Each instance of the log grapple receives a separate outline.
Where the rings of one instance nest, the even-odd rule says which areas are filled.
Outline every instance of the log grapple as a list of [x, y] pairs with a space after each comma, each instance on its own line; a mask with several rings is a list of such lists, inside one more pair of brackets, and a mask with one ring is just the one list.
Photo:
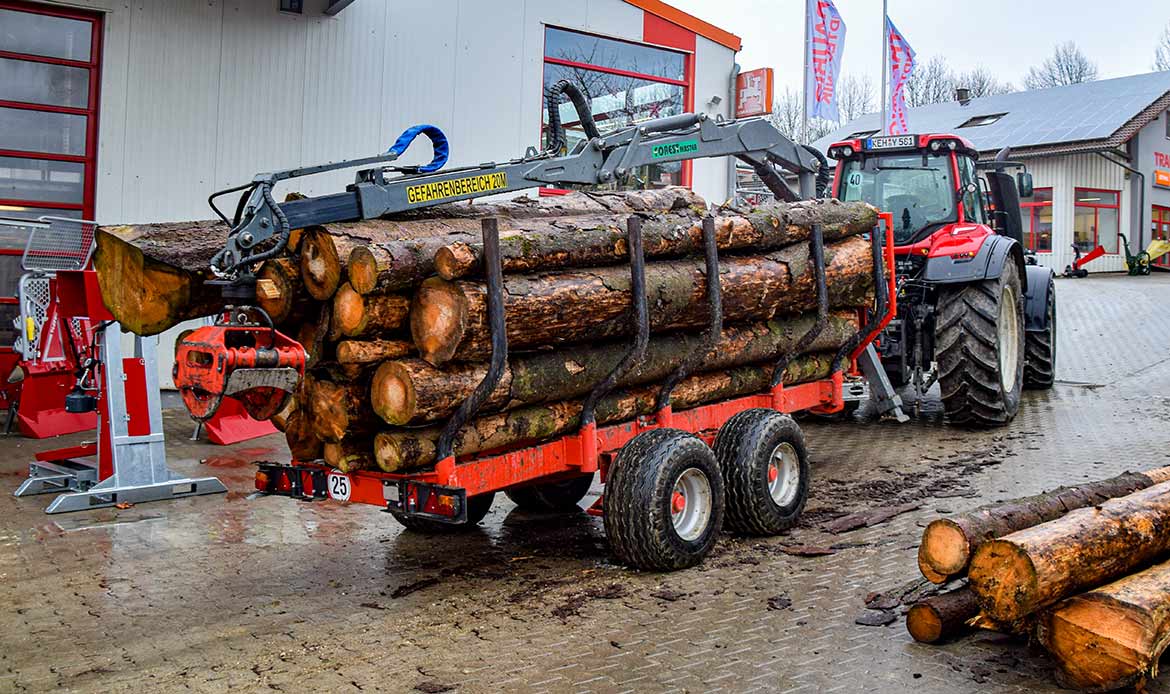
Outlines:
[[214, 415], [225, 397], [236, 399], [255, 420], [269, 419], [284, 406], [305, 370], [306, 356], [304, 348], [294, 340], [276, 330], [267, 315], [259, 308], [228, 308], [215, 324], [197, 328], [180, 339], [176, 346], [176, 360], [173, 371], [174, 381], [191, 416], [198, 421], [206, 421]]

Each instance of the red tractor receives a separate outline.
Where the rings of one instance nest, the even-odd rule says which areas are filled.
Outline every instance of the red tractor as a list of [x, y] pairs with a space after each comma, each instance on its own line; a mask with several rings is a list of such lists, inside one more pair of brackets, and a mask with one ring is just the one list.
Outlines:
[[[881, 337], [879, 354], [893, 386], [912, 385], [920, 399], [936, 380], [940, 384], [944, 411], [951, 422], [964, 425], [990, 426], [1007, 424], [1017, 413], [1023, 387], [1047, 388], [1053, 385], [1056, 353], [1055, 289], [1052, 270], [1038, 266], [1024, 248], [1019, 197], [1032, 195], [1032, 177], [1020, 163], [1008, 161], [1006, 148], [991, 162], [980, 162], [978, 152], [969, 141], [953, 134], [880, 136], [839, 142], [830, 147], [827, 154], [838, 161], [832, 195], [844, 201], [863, 200], [892, 215], [894, 224], [898, 314]], [[1006, 170], [1019, 169], [1015, 177]]]

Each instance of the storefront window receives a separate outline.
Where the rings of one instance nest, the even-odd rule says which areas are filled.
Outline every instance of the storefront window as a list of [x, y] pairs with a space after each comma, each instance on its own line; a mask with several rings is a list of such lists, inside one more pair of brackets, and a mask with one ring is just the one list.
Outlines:
[[[1170, 240], [1170, 207], [1153, 206], [1152, 211], [1152, 216], [1151, 239]], [[1170, 268], [1170, 254], [1165, 254], [1153, 259], [1153, 263], [1158, 266]]]
[[1026, 246], [1031, 250], [1038, 253], [1052, 251], [1052, 188], [1036, 188], [1032, 197], [1021, 199], [1022, 224], [1024, 229]]
[[1074, 243], [1082, 252], [1090, 251], [1099, 245], [1103, 247], [1106, 253], [1116, 254], [1118, 250], [1118, 240], [1120, 211], [1119, 200], [1119, 192], [1115, 191], [1081, 188], [1075, 188]]
[[[648, 120], [684, 113], [689, 84], [686, 80], [688, 54], [553, 28], [547, 28], [545, 38], [544, 93], [561, 80], [569, 80], [585, 94], [598, 129], [603, 134]], [[685, 184], [688, 161], [641, 167], [626, 187], [648, 188]], [[565, 98], [559, 110], [570, 150], [585, 137], [573, 105]], [[542, 112], [542, 141], [547, 142], [548, 113], [546, 107]]]

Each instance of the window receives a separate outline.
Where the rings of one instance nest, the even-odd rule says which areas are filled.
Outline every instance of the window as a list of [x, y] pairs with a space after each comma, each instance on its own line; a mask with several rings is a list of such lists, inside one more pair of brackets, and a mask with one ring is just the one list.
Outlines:
[[[964, 212], [964, 220], [969, 223], [986, 224], [987, 220], [983, 205], [983, 197], [979, 189], [972, 191], [964, 190], [962, 196]], [[960, 177], [959, 184], [962, 188], [971, 183], [978, 185], [979, 180], [976, 173], [974, 160], [967, 156], [958, 155], [957, 158]]]
[[[690, 54], [549, 27], [545, 31], [544, 93], [561, 80], [569, 80], [585, 94], [595, 121], [602, 134], [634, 125], [647, 120], [685, 113], [690, 92]], [[689, 162], [670, 162], [640, 167], [632, 180], [637, 187], [650, 188], [689, 184]], [[572, 104], [565, 98], [559, 109], [570, 150], [585, 137]], [[548, 113], [544, 110], [542, 120], [542, 140], [547, 140]]]
[[1035, 188], [1032, 198], [1021, 198], [1022, 224], [1027, 247], [1034, 252], [1052, 252], [1052, 238], [1053, 218], [1052, 214], [1053, 188]]
[[876, 130], [868, 130], [855, 132], [848, 135], [842, 139], [847, 140], [867, 138], [872, 136], [878, 133], [880, 131]]
[[1167, 138], [1170, 139], [1170, 109], [1164, 115], [1166, 135]]
[[995, 114], [972, 117], [957, 127], [961, 128], [985, 126], [988, 125], [993, 124], [1000, 120], [1007, 113], [998, 113], [1000, 114]]
[[889, 211], [894, 217], [894, 237], [897, 244], [914, 242], [936, 225], [957, 221], [954, 187], [950, 156], [923, 154], [896, 155], [871, 156], [862, 160], [854, 159], [846, 160], [843, 166], [839, 194], [843, 201], [865, 201], [884, 211]]
[[[1170, 240], [1170, 207], [1153, 206], [1152, 211], [1152, 216], [1151, 239]], [[1165, 254], [1153, 259], [1154, 264], [1161, 267], [1170, 268], [1170, 254]]]
[[0, 189], [0, 217], [33, 218], [44, 215], [93, 218], [94, 192], [101, 26], [99, 16], [58, 7], [38, 6], [0, 0]]
[[1103, 247], [1106, 253], [1116, 254], [1118, 250], [1119, 216], [1120, 218], [1119, 192], [1084, 188], [1075, 188], [1074, 243], [1082, 252], [1090, 251], [1099, 245]]

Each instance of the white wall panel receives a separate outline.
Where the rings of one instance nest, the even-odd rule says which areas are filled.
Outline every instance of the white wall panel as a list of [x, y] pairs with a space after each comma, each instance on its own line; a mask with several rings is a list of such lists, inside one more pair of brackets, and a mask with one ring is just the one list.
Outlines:
[[[695, 100], [695, 111], [707, 114], [713, 118], [718, 114], [728, 118], [733, 106], [729, 97], [729, 80], [734, 61], [734, 53], [726, 47], [700, 36], [696, 39]], [[698, 160], [694, 162], [692, 188], [713, 205], [728, 199], [728, 184], [729, 164], [726, 158]], [[716, 106], [711, 106], [708, 101], [717, 94], [722, 101]]]
[[[1075, 188], [1082, 187], [1121, 191], [1120, 232], [1130, 237], [1131, 212], [1129, 182], [1123, 170], [1095, 154], [1079, 154], [1026, 160], [1033, 175], [1035, 188], [1053, 188], [1053, 253], [1038, 255], [1040, 263], [1060, 272], [1073, 261], [1074, 254], [1072, 250], [1075, 207]], [[1118, 254], [1108, 254], [1089, 263], [1085, 268], [1091, 272], [1123, 271], [1125, 267], [1123, 251], [1119, 240]]]
[[594, 32], [635, 41], [642, 41], [643, 36], [644, 18], [643, 11], [621, 0], [586, 0], [587, 15], [584, 28]]

